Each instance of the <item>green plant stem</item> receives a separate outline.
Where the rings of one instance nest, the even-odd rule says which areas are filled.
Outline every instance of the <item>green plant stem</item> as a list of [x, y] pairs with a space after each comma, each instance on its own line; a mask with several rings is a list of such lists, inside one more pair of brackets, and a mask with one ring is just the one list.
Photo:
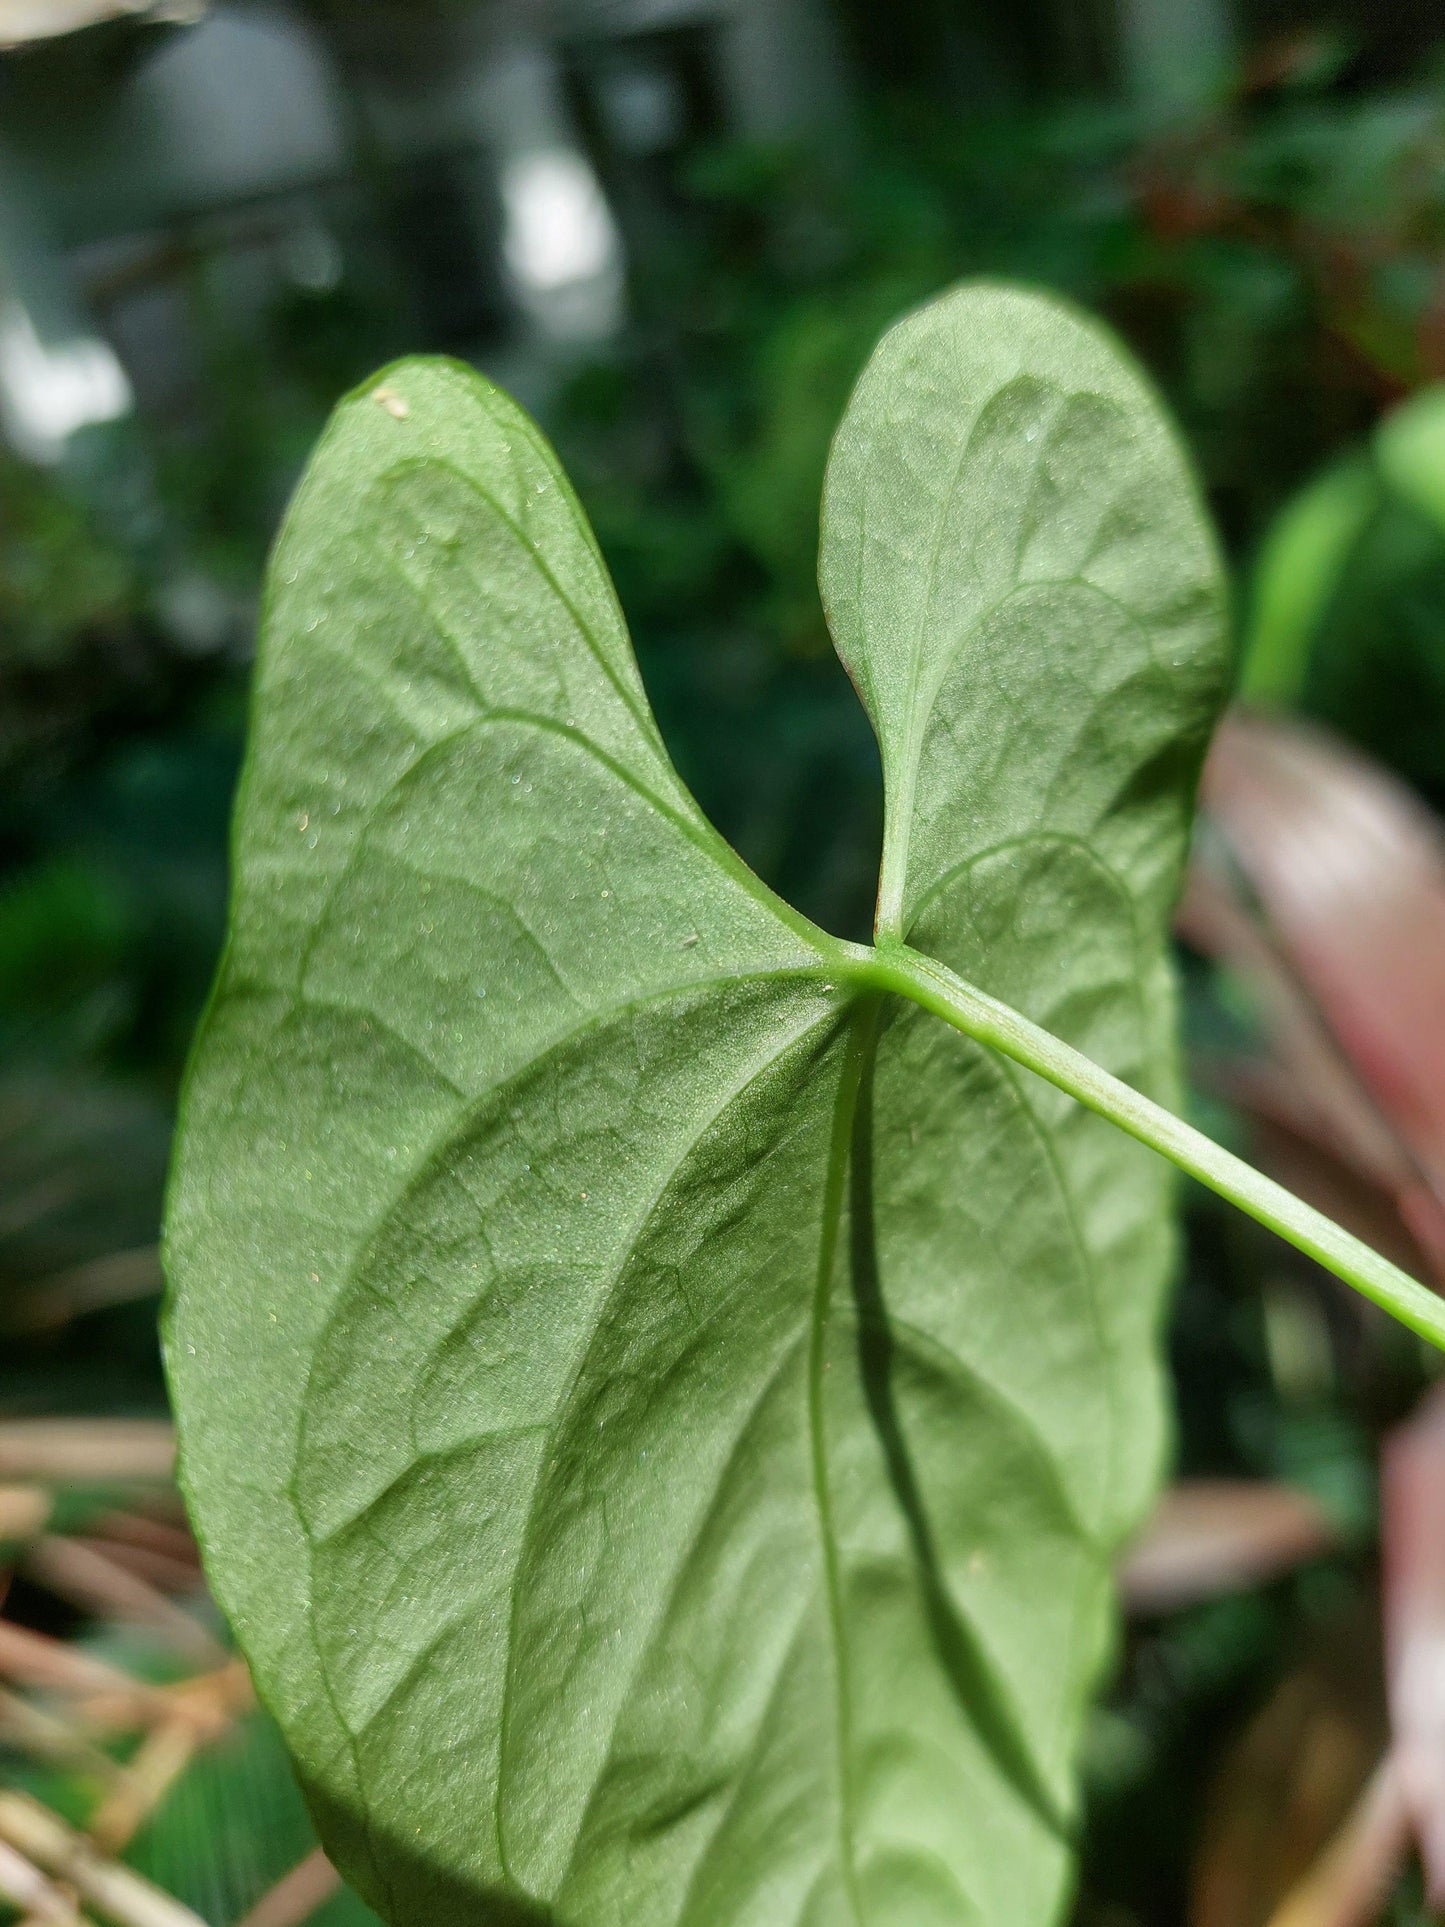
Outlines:
[[1445, 1350], [1445, 1301], [1295, 1195], [1025, 1017], [965, 982], [939, 963], [898, 943], [885, 943], [869, 954], [864, 974], [872, 985], [905, 997], [1034, 1072], [1172, 1162], [1312, 1258], [1425, 1339]]

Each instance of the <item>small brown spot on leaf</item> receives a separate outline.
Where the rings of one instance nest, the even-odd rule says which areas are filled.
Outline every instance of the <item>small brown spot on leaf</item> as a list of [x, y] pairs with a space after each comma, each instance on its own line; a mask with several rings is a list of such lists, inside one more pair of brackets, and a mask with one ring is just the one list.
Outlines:
[[372, 399], [397, 420], [406, 420], [410, 413], [409, 404], [391, 388], [385, 385], [380, 385], [372, 393]]

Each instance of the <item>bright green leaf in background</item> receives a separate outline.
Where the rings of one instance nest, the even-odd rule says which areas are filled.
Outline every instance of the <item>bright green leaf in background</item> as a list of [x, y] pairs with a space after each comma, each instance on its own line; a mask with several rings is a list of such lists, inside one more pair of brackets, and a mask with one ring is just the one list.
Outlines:
[[1345, 578], [1363, 532], [1380, 505], [1380, 485], [1371, 463], [1355, 458], [1329, 468], [1287, 503], [1268, 531], [1255, 568], [1251, 606], [1241, 654], [1240, 696], [1250, 703], [1287, 705], [1297, 700], [1304, 684], [1317, 632]]
[[[1438, 582], [1445, 531], [1445, 384], [1419, 389], [1382, 418], [1367, 449], [1348, 455], [1319, 474], [1286, 503], [1267, 532], [1255, 562], [1248, 615], [1241, 644], [1238, 693], [1247, 703], [1313, 707], [1333, 630], [1349, 634], [1348, 669], [1365, 684], [1411, 691], [1405, 700], [1420, 710], [1419, 684], [1439, 677], [1431, 658], [1440, 623], [1432, 617], [1431, 588]], [[1332, 695], [1367, 738], [1378, 721], [1362, 711], [1358, 692], [1347, 688]], [[1389, 669], [1390, 650], [1401, 658]]]
[[1065, 1901], [1080, 1717], [1110, 1641], [1110, 1560], [1155, 1488], [1163, 1430], [1157, 1323], [1171, 1249], [1166, 1166], [1051, 1086], [928, 1013], [985, 1036], [1187, 1163], [1185, 1131], [1069, 1054], [1068, 1044], [1155, 1098], [1174, 1091], [1166, 933], [1199, 760], [1224, 677], [1219, 569], [1181, 458], [1150, 394], [1107, 336], [1043, 297], [979, 286], [955, 292], [892, 330], [863, 377], [835, 444], [823, 509], [822, 580], [829, 621], [881, 738], [888, 802], [877, 952], [816, 931], [755, 879], [698, 813], [661, 746], [598, 550], [551, 452], [516, 406], [465, 369], [410, 361], [343, 405], [310, 467], [274, 557], [237, 839], [233, 932], [188, 1089], [168, 1222], [169, 1356], [189, 1488], [216, 1586], [292, 1747], [338, 1864], [389, 1920], [411, 1927], [946, 1927], [1048, 1923]]
[[1378, 466], [1387, 483], [1438, 526], [1445, 528], [1445, 386], [1435, 385], [1417, 392], [1385, 418], [1374, 437]]

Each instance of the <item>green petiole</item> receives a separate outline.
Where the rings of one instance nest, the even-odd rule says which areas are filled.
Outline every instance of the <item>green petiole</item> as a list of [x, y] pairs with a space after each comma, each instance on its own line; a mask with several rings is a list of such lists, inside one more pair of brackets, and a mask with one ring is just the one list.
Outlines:
[[1040, 1076], [1161, 1155], [1312, 1258], [1420, 1336], [1445, 1350], [1445, 1301], [1294, 1194], [1013, 1009], [973, 987], [938, 962], [893, 941], [867, 953], [859, 973], [871, 986], [901, 995]]

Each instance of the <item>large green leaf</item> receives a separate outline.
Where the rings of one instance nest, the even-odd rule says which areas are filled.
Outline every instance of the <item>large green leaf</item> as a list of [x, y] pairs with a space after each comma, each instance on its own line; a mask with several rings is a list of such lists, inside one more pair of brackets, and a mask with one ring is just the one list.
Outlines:
[[[274, 558], [237, 836], [232, 938], [192, 1069], [169, 1210], [169, 1354], [189, 1488], [213, 1575], [346, 1875], [396, 1924], [566, 1923], [568, 1927], [1022, 1927], [1054, 1918], [1065, 1894], [1078, 1725], [1110, 1637], [1110, 1556], [1152, 1491], [1163, 1432], [1155, 1330], [1170, 1251], [1165, 1167], [1107, 1125], [880, 988], [873, 954], [812, 929], [753, 878], [700, 816], [661, 748], [596, 545], [552, 455], [523, 414], [470, 371], [411, 361], [342, 405], [304, 480]], [[1164, 932], [1222, 662], [1216, 565], [1182, 462], [1141, 380], [1095, 328], [1039, 296], [978, 287], [953, 293], [890, 333], [861, 382], [835, 446], [824, 507], [824, 601], [882, 739], [889, 806], [881, 939], [908, 938], [1144, 1088], [1168, 1093], [1173, 1049]]]

